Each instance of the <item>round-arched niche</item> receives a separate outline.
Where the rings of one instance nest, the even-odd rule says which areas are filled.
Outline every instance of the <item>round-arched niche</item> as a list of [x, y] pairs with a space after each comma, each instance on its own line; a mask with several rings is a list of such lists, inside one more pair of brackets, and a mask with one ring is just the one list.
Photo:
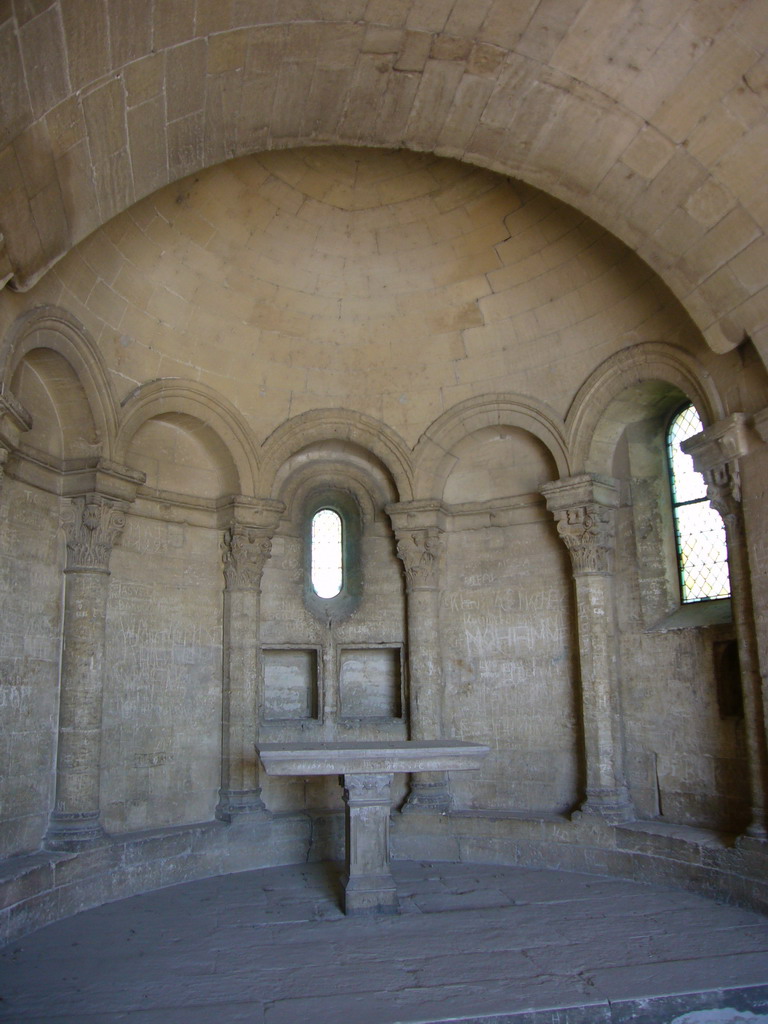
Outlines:
[[491, 426], [476, 431], [456, 443], [451, 453], [456, 460], [446, 479], [442, 495], [445, 502], [451, 504], [464, 503], [471, 495], [471, 500], [481, 502], [539, 491], [540, 485], [558, 477], [554, 459], [541, 441], [522, 428], [510, 426]]
[[227, 494], [239, 492], [238, 475], [232, 458], [225, 444], [210, 426], [185, 413], [166, 413], [143, 422], [127, 447], [130, 465], [146, 473], [146, 489], [161, 493], [192, 495], [197, 498], [215, 499]]
[[39, 347], [27, 352], [16, 368], [10, 383], [10, 390], [25, 409], [33, 411], [32, 426], [22, 437], [22, 446], [33, 449], [55, 458], [81, 458], [99, 454], [99, 439], [85, 390], [74, 369], [63, 356], [49, 348]]

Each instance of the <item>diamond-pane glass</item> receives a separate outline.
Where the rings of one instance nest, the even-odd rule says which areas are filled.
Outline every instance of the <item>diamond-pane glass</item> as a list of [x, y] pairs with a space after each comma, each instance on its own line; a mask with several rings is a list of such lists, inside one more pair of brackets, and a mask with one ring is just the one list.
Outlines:
[[668, 434], [668, 448], [683, 603], [731, 596], [727, 554], [727, 545], [722, 516], [710, 506], [703, 476], [694, 470], [692, 458], [681, 451], [680, 442], [703, 431], [703, 425], [694, 407], [690, 405], [679, 412], [672, 422]]
[[318, 596], [324, 599], [336, 597], [341, 591], [343, 582], [342, 543], [342, 520], [338, 513], [330, 509], [322, 509], [313, 516], [311, 527], [311, 580], [313, 588]]
[[693, 405], [689, 405], [677, 414], [670, 425], [668, 436], [669, 454], [671, 466], [673, 497], [675, 504], [692, 500], [702, 500], [707, 497], [706, 486], [703, 476], [694, 469], [692, 457], [683, 453], [680, 447], [681, 442], [703, 431], [703, 425]]
[[722, 517], [705, 501], [680, 506], [676, 509], [678, 542], [684, 602], [729, 597], [730, 587], [725, 534]]

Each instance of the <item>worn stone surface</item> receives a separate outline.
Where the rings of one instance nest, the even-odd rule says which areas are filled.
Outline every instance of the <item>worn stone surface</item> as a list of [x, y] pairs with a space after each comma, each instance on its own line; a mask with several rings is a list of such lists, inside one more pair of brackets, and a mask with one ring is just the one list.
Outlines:
[[[17, 777], [11, 808], [7, 802], [11, 793], [2, 801], [7, 808], [6, 822], [0, 833], [4, 857], [24, 849], [35, 849], [45, 828], [46, 806], [50, 809], [53, 793], [53, 777], [50, 769], [55, 757], [54, 743], [57, 708], [58, 645], [49, 627], [61, 614], [61, 590], [48, 548], [54, 546], [59, 503], [56, 497], [5, 479], [0, 507], [0, 535], [7, 554], [2, 563], [3, 586], [0, 590], [3, 620], [7, 624], [2, 634], [2, 706], [4, 742], [0, 746], [3, 778]], [[41, 523], [50, 522], [49, 541], [41, 544], [40, 534]]]
[[318, 1024], [343, 1020], [378, 1022], [504, 1021], [510, 1024], [547, 1024], [603, 1021], [607, 1024], [762, 1024], [768, 1014], [768, 927], [763, 917], [662, 887], [562, 872], [423, 862], [393, 864], [402, 906], [399, 917], [344, 918], [339, 907], [338, 866], [330, 863], [268, 869], [174, 887], [95, 910], [42, 930], [0, 952], [4, 996], [0, 1019], [18, 1022], [112, 1019], [160, 1022], [209, 1021], [215, 1016], [234, 1021], [291, 1022], [306, 1016]]
[[[113, 555], [107, 635], [107, 654], [111, 668], [104, 696], [104, 747], [102, 803], [106, 830], [116, 832], [180, 823], [177, 810], [183, 806], [186, 821], [210, 820], [220, 782], [221, 660], [222, 573], [218, 565], [219, 541], [213, 531], [129, 516], [124, 537]], [[144, 560], [154, 568], [149, 574], [140, 568]]]
[[[342, 795], [332, 777], [267, 777], [255, 757], [254, 743], [473, 740], [491, 749], [476, 773], [395, 773], [393, 845], [399, 856], [476, 859], [664, 879], [754, 907], [767, 907], [764, 838], [768, 789], [765, 496], [768, 389], [766, 367], [766, 21], [761, 1], [612, 4], [572, 0], [510, 5], [499, 0], [335, 0], [326, 4], [169, 3], [24, 0], [0, 6], [0, 282], [0, 444], [0, 842], [3, 934], [11, 935], [103, 899], [205, 873], [341, 854]], [[731, 601], [681, 608], [664, 440], [668, 418], [689, 400], [723, 449], [710, 494], [727, 521], [734, 592]], [[312, 593], [308, 523], [321, 506], [341, 511], [346, 577], [337, 602]], [[68, 509], [92, 506], [88, 494], [114, 503], [125, 518], [118, 544], [89, 527], [75, 538]], [[613, 500], [553, 500], [558, 488], [612, 478]], [[749, 445], [728, 448], [734, 423]], [[44, 850], [76, 843], [76, 857]]]

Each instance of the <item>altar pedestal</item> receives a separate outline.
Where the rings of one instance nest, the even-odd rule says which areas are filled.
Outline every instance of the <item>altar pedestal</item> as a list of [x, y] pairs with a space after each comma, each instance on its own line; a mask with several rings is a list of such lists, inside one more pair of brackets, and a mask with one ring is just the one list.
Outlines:
[[446, 771], [477, 769], [489, 751], [488, 746], [457, 741], [404, 741], [399, 743], [375, 742], [263, 744], [256, 748], [267, 775], [292, 776], [336, 775], [343, 777], [346, 826], [346, 875], [344, 881], [344, 909], [346, 914], [369, 912], [396, 912], [398, 907], [396, 888], [389, 861], [389, 821], [392, 779], [395, 773]]

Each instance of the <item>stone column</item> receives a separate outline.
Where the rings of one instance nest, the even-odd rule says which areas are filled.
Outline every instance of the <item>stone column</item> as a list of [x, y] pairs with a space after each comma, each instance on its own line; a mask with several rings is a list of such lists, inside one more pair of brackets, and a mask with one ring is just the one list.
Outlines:
[[[397, 554], [403, 563], [406, 585], [409, 681], [409, 736], [416, 740], [435, 740], [443, 738], [443, 688], [439, 617], [439, 602], [440, 564], [443, 552], [444, 512], [440, 504], [432, 502], [411, 502], [387, 506], [397, 538]], [[446, 812], [451, 807], [446, 774], [442, 773], [414, 773], [404, 811], [425, 809]]]
[[[258, 763], [254, 750], [258, 734], [261, 661], [260, 656], [260, 605], [262, 572], [271, 552], [272, 537], [284, 506], [274, 501], [236, 507], [235, 522], [225, 531], [223, 549], [225, 586], [223, 616], [222, 758], [220, 789], [216, 817], [228, 823], [243, 815], [268, 813], [261, 799]], [[240, 521], [244, 515], [248, 517], [248, 523]]]
[[766, 737], [766, 710], [759, 663], [752, 594], [752, 585], [741, 496], [740, 460], [761, 442], [752, 431], [745, 414], [734, 414], [681, 444], [682, 449], [693, 458], [695, 469], [704, 475], [711, 505], [723, 518], [728, 548], [732, 613], [738, 649], [744, 707], [750, 782], [751, 821], [746, 833], [761, 838], [768, 838], [768, 745]]
[[102, 707], [106, 617], [111, 553], [124, 528], [126, 503], [94, 492], [73, 498], [68, 509], [62, 651], [55, 806], [50, 821], [45, 844], [51, 849], [76, 850], [99, 841], [105, 836], [100, 820], [100, 776]]
[[615, 546], [615, 521], [619, 487], [615, 481], [590, 474], [584, 474], [547, 484], [542, 491], [557, 523], [557, 531], [570, 553], [575, 584], [584, 742], [586, 761], [586, 800], [580, 809], [587, 813], [597, 814], [612, 822], [632, 820], [633, 812], [625, 777], [620, 693], [617, 666], [617, 641], [615, 620], [613, 566]]

